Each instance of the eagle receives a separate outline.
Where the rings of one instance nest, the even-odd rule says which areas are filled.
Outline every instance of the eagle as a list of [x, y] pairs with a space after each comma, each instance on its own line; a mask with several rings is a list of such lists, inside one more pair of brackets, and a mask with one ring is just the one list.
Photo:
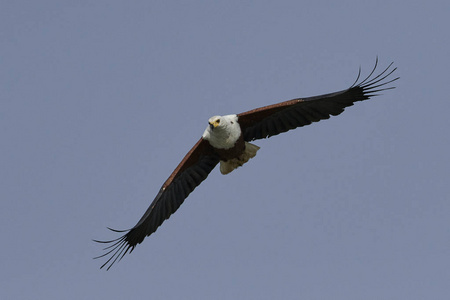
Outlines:
[[164, 183], [149, 207], [135, 226], [128, 230], [118, 230], [107, 228], [113, 231], [123, 233], [119, 238], [107, 241], [93, 240], [96, 242], [106, 244], [105, 253], [94, 258], [109, 257], [100, 268], [107, 266], [107, 271], [117, 261], [122, 259], [127, 253], [131, 253], [138, 244], [142, 243], [145, 237], [149, 236], [156, 231], [158, 227], [176, 211], [192, 191], [204, 181], [212, 170], [220, 163], [220, 173], [227, 174], [246, 163], [257, 154], [259, 147], [249, 142], [269, 137], [341, 114], [345, 108], [351, 106], [358, 101], [363, 101], [378, 95], [379, 92], [395, 88], [387, 85], [399, 79], [399, 77], [391, 78], [397, 68], [393, 68], [393, 62], [376, 75], [378, 57], [374, 67], [368, 76], [360, 82], [361, 68], [355, 81], [350, 87], [344, 90], [312, 97], [298, 98], [275, 104], [254, 109], [243, 113], [221, 116], [217, 115], [209, 118], [207, 127], [200, 138], [182, 160]]

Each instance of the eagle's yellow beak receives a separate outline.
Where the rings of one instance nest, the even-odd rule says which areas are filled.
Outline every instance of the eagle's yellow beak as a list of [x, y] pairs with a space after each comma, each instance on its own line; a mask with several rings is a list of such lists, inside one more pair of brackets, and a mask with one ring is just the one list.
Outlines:
[[208, 122], [211, 129], [213, 129], [219, 126], [220, 120], [218, 119], [213, 122], [214, 123]]

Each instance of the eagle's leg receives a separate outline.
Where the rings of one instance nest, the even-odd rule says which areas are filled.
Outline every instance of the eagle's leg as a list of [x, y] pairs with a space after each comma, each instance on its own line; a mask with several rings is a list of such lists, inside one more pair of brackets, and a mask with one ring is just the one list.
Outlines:
[[246, 142], [245, 143], [245, 149], [244, 151], [238, 158], [230, 159], [226, 161], [220, 161], [220, 172], [225, 175], [231, 172], [235, 169], [241, 166], [247, 162], [252, 158], [255, 157], [257, 152], [260, 148], [260, 147], [250, 143]]

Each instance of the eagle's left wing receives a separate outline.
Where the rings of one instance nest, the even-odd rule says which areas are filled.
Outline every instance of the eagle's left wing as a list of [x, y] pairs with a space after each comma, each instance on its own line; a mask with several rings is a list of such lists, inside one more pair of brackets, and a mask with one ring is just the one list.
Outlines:
[[238, 121], [244, 134], [244, 141], [250, 141], [270, 137], [290, 130], [329, 118], [331, 115], [336, 116], [343, 112], [345, 107], [351, 106], [354, 102], [366, 100], [373, 96], [378, 92], [394, 88], [395, 87], [386, 87], [386, 85], [400, 78], [399, 77], [392, 79], [387, 78], [397, 69], [395, 68], [391, 69], [392, 63], [378, 75], [372, 77], [377, 66], [378, 61], [377, 59], [375, 66], [370, 74], [365, 79], [358, 83], [359, 75], [356, 81], [350, 88], [338, 92], [305, 98], [299, 98], [259, 108], [238, 114]]

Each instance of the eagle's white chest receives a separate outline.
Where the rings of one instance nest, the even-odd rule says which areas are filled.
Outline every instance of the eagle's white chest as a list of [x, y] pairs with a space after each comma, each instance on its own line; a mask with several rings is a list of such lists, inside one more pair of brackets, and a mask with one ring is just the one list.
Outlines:
[[210, 120], [219, 118], [220, 122], [218, 126], [212, 129], [209, 125], [203, 133], [203, 138], [208, 141], [214, 148], [224, 149], [228, 149], [233, 147], [241, 134], [241, 130], [238, 123], [238, 119], [237, 115], [228, 115], [224, 116], [217, 116], [210, 118]]

